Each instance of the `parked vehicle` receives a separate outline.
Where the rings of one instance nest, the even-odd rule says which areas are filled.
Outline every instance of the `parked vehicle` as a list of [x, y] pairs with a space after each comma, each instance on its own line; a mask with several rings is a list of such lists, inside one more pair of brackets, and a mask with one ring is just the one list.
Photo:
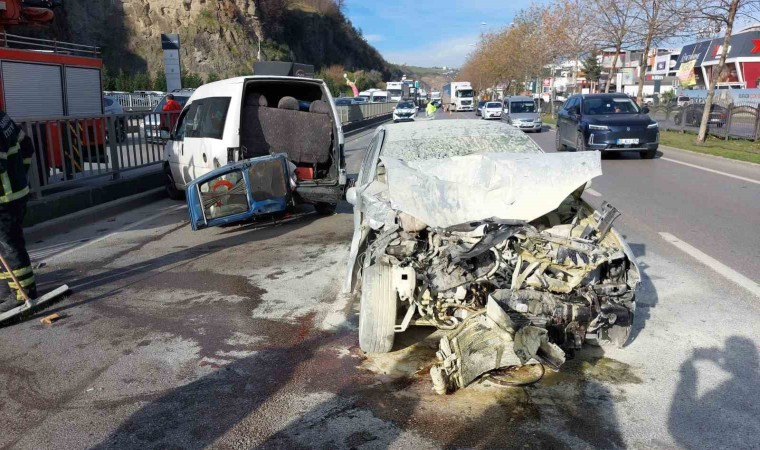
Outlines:
[[654, 158], [659, 144], [659, 124], [648, 116], [648, 107], [641, 108], [625, 94], [587, 94], [571, 96], [559, 112], [557, 121], [556, 144], [557, 152], [571, 148], [578, 151], [595, 150], [605, 152], [638, 151], [641, 158], [650, 159]]
[[654, 106], [657, 102], [656, 97], [653, 95], [648, 95], [643, 98], [643, 104], [647, 106]]
[[394, 123], [397, 123], [401, 121], [414, 121], [419, 108], [411, 101], [406, 100], [398, 103], [395, 108], [392, 115]]
[[386, 89], [389, 101], [399, 101], [402, 99], [403, 91], [403, 84], [405, 83], [398, 81], [400, 82], [386, 82]]
[[[160, 102], [154, 107], [152, 114], [145, 116], [143, 123], [144, 130], [147, 142], [152, 143], [158, 143], [163, 144], [166, 140], [166, 136], [162, 135], [162, 117], [164, 115], [163, 122], [166, 122], [167, 118], [167, 113], [163, 112], [163, 108], [166, 104], [167, 98], [165, 95]], [[184, 107], [190, 98], [194, 91], [186, 90], [173, 93], [174, 99]]]
[[[183, 190], [188, 189], [188, 196], [200, 195], [204, 205], [213, 198], [219, 212], [195, 211], [193, 227], [197, 229], [224, 224], [224, 219], [239, 220], [244, 213], [250, 216], [269, 211], [265, 207], [260, 210], [252, 203], [242, 212], [242, 206], [227, 208], [228, 212], [220, 215], [227, 202], [240, 201], [229, 196], [213, 197], [225, 190], [247, 191], [253, 186], [253, 198], [257, 203], [271, 198], [268, 193], [279, 179], [276, 171], [264, 171], [252, 177], [252, 171], [278, 164], [272, 159], [264, 159], [267, 163], [260, 166], [258, 159], [283, 154], [290, 169], [288, 179], [293, 181], [287, 195], [289, 204], [307, 203], [314, 205], [320, 214], [331, 214], [343, 195], [346, 182], [345, 159], [343, 153], [344, 140], [340, 120], [330, 92], [324, 81], [305, 77], [265, 75], [270, 62], [254, 71], [259, 75], [222, 80], [199, 87], [188, 101], [165, 148], [165, 170], [167, 191], [172, 198], [180, 197]], [[256, 182], [267, 185], [260, 188], [267, 195], [257, 196]], [[197, 203], [188, 206], [199, 208]], [[241, 175], [246, 170], [249, 176]]]
[[373, 91], [370, 101], [370, 103], [385, 103], [389, 101], [388, 92], [386, 91], [379, 90], [374, 92]]
[[[378, 128], [358, 173], [357, 185], [347, 190], [347, 199], [354, 207], [354, 232], [349, 253], [345, 291], [360, 291], [359, 346], [366, 353], [390, 352], [396, 335], [412, 325], [428, 325], [455, 333], [481, 323], [477, 313], [501, 308], [500, 319], [520, 326], [502, 328], [512, 335], [521, 327], [539, 327], [534, 336], [548, 335], [547, 348], [563, 363], [564, 351], [573, 352], [589, 341], [595, 344], [613, 342], [622, 347], [630, 334], [640, 274], [630, 248], [610, 224], [619, 213], [607, 203], [598, 212], [580, 197], [591, 178], [601, 175], [601, 159], [595, 154], [546, 154], [525, 134], [503, 122], [423, 121]], [[452, 370], [467, 377], [458, 367], [485, 365], [511, 357], [506, 353], [485, 359], [482, 352], [498, 352], [499, 342], [516, 343], [505, 351], [515, 351], [521, 338], [497, 337], [488, 341], [489, 326], [481, 326], [474, 336], [459, 340], [460, 345], [441, 346], [442, 353], [456, 352]], [[430, 372], [439, 394], [448, 391], [437, 384], [452, 374]], [[471, 366], [465, 358], [484, 358]], [[537, 342], [523, 363], [536, 353]], [[593, 301], [580, 293], [592, 292]], [[539, 359], [552, 356], [538, 352]]]
[[502, 106], [500, 102], [486, 102], [482, 109], [482, 119], [486, 120], [489, 119], [500, 119], [502, 115]]
[[[103, 96], [103, 102], [104, 114], [109, 115], [121, 115], [125, 112], [122, 106], [114, 97], [108, 96]], [[127, 137], [127, 124], [124, 118], [122, 117], [115, 120], [116, 137], [116, 141], [120, 143], [125, 141]], [[107, 129], [105, 133], [109, 133]], [[109, 139], [110, 136], [106, 135]]]
[[470, 83], [471, 82], [452, 82], [444, 85], [442, 89], [442, 103], [445, 111], [472, 111], [475, 109], [474, 100], [474, 92]]
[[689, 104], [691, 101], [690, 97], [683, 95], [678, 95], [680, 96], [674, 97], [668, 102], [669, 106], [672, 106], [683, 107]]
[[[675, 112], [673, 119], [676, 125], [684, 125], [696, 127], [700, 126], [705, 107], [704, 103], [696, 103], [685, 106], [682, 110]], [[712, 103], [708, 123], [710, 125], [714, 125], [720, 128], [727, 122], [728, 112], [727, 108]]]
[[505, 99], [503, 111], [501, 118], [511, 125], [525, 131], [541, 132], [543, 127], [540, 111], [537, 107], [534, 98], [527, 96], [510, 96]]
[[479, 101], [476, 108], [475, 112], [476, 116], [481, 116], [483, 111], [483, 108], [487, 102], [485, 101]]

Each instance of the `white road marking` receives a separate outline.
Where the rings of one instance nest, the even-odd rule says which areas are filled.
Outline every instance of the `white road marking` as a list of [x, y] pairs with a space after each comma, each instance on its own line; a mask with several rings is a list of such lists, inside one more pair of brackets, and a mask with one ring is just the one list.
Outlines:
[[85, 248], [115, 236], [119, 234], [133, 229], [158, 218], [162, 216], [179, 210], [185, 208], [185, 205], [179, 205], [164, 210], [158, 213], [118, 229], [113, 232], [90, 241], [85, 242], [83, 244], [49, 256], [45, 254], [44, 249], [39, 249], [38, 251], [43, 250], [42, 255], [31, 252], [33, 258], [43, 256], [36, 262], [49, 262], [55, 259]]
[[760, 285], [756, 282], [748, 278], [692, 246], [669, 233], [663, 232], [659, 232], [660, 236], [668, 242], [724, 277], [750, 292], [755, 296], [760, 297]]
[[586, 193], [587, 193], [592, 196], [597, 197], [602, 197], [603, 195], [599, 192], [591, 188], [589, 188], [584, 191]]
[[683, 165], [687, 166], [701, 170], [725, 176], [744, 181], [756, 184], [760, 184], [760, 180], [757, 180], [744, 177], [724, 172], [685, 162], [663, 157], [659, 159], [674, 163]]

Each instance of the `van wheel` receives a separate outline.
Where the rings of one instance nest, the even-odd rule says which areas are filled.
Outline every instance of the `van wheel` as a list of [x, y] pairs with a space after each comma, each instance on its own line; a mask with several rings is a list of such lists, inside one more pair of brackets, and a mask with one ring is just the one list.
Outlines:
[[359, 326], [359, 343], [362, 350], [367, 353], [386, 353], [392, 349], [394, 340], [397, 302], [396, 293], [392, 285], [391, 266], [384, 264], [375, 264], [364, 269], [362, 276], [362, 281]]
[[173, 200], [184, 200], [184, 192], [178, 189], [177, 188], [173, 177], [171, 173], [170, 169], [165, 167], [164, 171], [165, 175], [164, 177], [165, 183], [165, 190], [169, 198]]
[[314, 206], [318, 214], [325, 216], [333, 215], [336, 210], [337, 204], [335, 204], [320, 202], [322, 203], [316, 203]]

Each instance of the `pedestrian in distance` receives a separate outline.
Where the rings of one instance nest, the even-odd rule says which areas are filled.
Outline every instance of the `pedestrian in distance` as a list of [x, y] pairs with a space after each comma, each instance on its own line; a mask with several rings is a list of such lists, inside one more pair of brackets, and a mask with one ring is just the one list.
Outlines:
[[33, 142], [4, 111], [0, 111], [0, 253], [4, 258], [18, 281], [18, 285], [13, 281], [12, 276], [3, 269], [0, 273], [0, 313], [8, 311], [24, 303], [22, 288], [30, 299], [38, 297], [35, 278], [27, 250], [23, 233], [23, 224], [29, 193], [28, 172], [34, 152]]
[[433, 102], [429, 102], [427, 105], [426, 110], [426, 117], [429, 119], [433, 119], [435, 115], [437, 109]]
[[182, 109], [182, 105], [176, 101], [173, 94], [168, 94], [166, 104], [162, 107], [162, 111], [167, 114], [161, 114], [161, 130], [172, 131], [176, 123], [179, 115]]

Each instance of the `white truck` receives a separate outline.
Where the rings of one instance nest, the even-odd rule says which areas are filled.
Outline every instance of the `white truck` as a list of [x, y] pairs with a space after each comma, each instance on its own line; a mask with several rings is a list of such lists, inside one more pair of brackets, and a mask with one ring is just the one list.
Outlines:
[[445, 111], [474, 111], [474, 93], [470, 82], [452, 82], [444, 85], [442, 89], [442, 104]]
[[388, 95], [390, 101], [397, 101], [401, 100], [403, 93], [403, 82], [386, 82], [386, 88]]

